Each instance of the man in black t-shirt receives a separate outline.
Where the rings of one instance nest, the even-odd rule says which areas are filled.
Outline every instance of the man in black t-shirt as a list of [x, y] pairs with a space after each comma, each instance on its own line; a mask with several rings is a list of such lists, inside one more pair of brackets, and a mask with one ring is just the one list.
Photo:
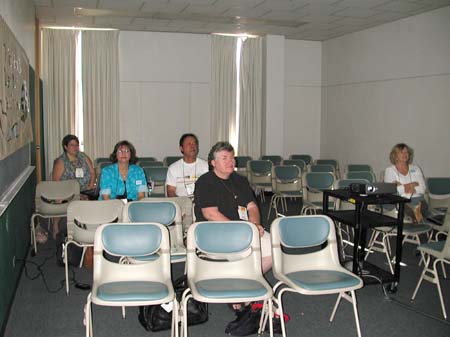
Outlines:
[[196, 221], [219, 221], [242, 220], [251, 222], [255, 224], [259, 231], [261, 239], [262, 266], [263, 272], [268, 271], [272, 266], [270, 239], [269, 233], [266, 232], [261, 224], [259, 210], [252, 190], [246, 178], [239, 175], [234, 171], [235, 165], [234, 150], [231, 144], [227, 142], [218, 142], [211, 149], [208, 159], [214, 170], [205, 173], [196, 181], [194, 195]]

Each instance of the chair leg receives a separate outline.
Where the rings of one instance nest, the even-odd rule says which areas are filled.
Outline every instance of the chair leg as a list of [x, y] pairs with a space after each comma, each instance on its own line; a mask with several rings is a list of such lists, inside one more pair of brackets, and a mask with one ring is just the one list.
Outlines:
[[411, 301], [414, 301], [415, 298], [423, 280], [426, 274], [429, 270], [428, 266], [431, 258], [429, 255], [427, 255], [425, 260], [424, 267], [418, 282], [411, 298]]
[[83, 247], [82, 255], [80, 261], [79, 268], [82, 268], [83, 266], [84, 259], [87, 248], [88, 247]]
[[355, 320], [357, 331], [358, 337], [361, 337], [361, 333], [360, 328], [359, 318], [357, 306], [356, 299], [355, 291], [353, 290], [352, 289], [351, 293], [353, 308], [354, 312]]
[[31, 218], [30, 225], [30, 232], [31, 244], [33, 247], [35, 255], [36, 253], [37, 255], [37, 247], [36, 236], [35, 219], [37, 215], [35, 214], [33, 214]]
[[331, 323], [334, 319], [335, 314], [340, 303], [340, 301], [342, 297], [342, 293], [339, 293], [338, 297], [335, 304], [331, 315], [329, 320]]
[[433, 265], [433, 269], [436, 279], [436, 284], [440, 301], [441, 306], [444, 318], [445, 319], [447, 319], [447, 316], [444, 301], [440, 284], [439, 277], [437, 271], [437, 264], [439, 261], [440, 260], [436, 260]]
[[282, 300], [282, 296], [284, 292], [284, 289], [281, 289], [278, 294], [277, 300], [278, 302], [278, 307], [280, 318], [281, 327], [282, 333], [282, 337], [286, 337], [286, 329], [284, 320], [284, 316]]
[[171, 337], [178, 337], [178, 336], [179, 330], [178, 332], [179, 319], [178, 315], [179, 311], [179, 306], [178, 302], [175, 297], [175, 299], [173, 301], [172, 320], [172, 326], [171, 333]]
[[269, 220], [272, 208], [275, 208], [275, 212], [277, 212], [276, 209], [276, 203], [275, 205], [276, 200], [276, 196], [277, 195], [273, 194], [270, 201], [269, 206], [269, 212], [268, 210], [267, 220]]
[[66, 290], [66, 294], [69, 295], [69, 285], [68, 260], [68, 245], [71, 243], [68, 240], [64, 246], [64, 250], [63, 254], [64, 254], [63, 260], [65, 269], [65, 276]]
[[89, 293], [85, 307], [84, 312], [85, 336], [88, 337], [92, 337], [93, 335], [92, 322], [92, 310], [91, 293]]

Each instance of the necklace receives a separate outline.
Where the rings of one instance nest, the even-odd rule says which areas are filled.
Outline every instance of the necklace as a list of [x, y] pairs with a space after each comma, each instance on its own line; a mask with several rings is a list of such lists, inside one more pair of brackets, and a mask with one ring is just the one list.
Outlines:
[[238, 197], [236, 193], [234, 193], [232, 189], [225, 184], [224, 180], [220, 179], [222, 178], [217, 177], [222, 184], [228, 192], [232, 195], [234, 200], [236, 201]]

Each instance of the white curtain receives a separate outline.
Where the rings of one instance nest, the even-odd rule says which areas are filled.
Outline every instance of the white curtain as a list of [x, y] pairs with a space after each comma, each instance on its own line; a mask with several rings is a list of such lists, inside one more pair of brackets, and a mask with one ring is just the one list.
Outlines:
[[255, 159], [259, 158], [261, 154], [261, 149], [262, 109], [262, 38], [247, 38], [242, 45], [240, 67], [240, 106], [238, 155], [248, 155]]
[[112, 151], [114, 146], [119, 140], [119, 72], [118, 45], [119, 31], [82, 31], [82, 69], [84, 137], [85, 151], [93, 160], [98, 157], [104, 157], [109, 155]]
[[236, 104], [236, 83], [237, 79], [236, 68], [236, 56], [237, 38], [235, 37], [212, 35], [212, 101], [211, 124], [211, 144], [221, 140], [226, 141], [230, 140], [230, 131], [235, 129], [236, 124], [235, 116]]
[[44, 124], [43, 128], [44, 132], [44, 144], [46, 172], [46, 177], [49, 178], [53, 167], [53, 162], [62, 152], [61, 142], [63, 137], [67, 134], [75, 132], [75, 67], [77, 35], [80, 32], [76, 30], [66, 30], [42, 29], [42, 53], [41, 64], [43, 84]]

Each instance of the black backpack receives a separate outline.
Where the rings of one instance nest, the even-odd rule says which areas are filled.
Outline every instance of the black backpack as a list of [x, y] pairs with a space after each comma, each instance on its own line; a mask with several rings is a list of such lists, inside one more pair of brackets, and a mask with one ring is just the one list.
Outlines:
[[[139, 314], [138, 318], [140, 323], [146, 330], [155, 332], [170, 329], [172, 321], [172, 312], [168, 312], [160, 305], [151, 305], [149, 306], [141, 306], [139, 309]], [[193, 299], [190, 299], [187, 304], [188, 320], [187, 325], [194, 325], [206, 322], [208, 319], [208, 308], [207, 303], [199, 302]], [[179, 302], [183, 293], [187, 286], [187, 279], [186, 275], [184, 275], [174, 281], [173, 285]]]

